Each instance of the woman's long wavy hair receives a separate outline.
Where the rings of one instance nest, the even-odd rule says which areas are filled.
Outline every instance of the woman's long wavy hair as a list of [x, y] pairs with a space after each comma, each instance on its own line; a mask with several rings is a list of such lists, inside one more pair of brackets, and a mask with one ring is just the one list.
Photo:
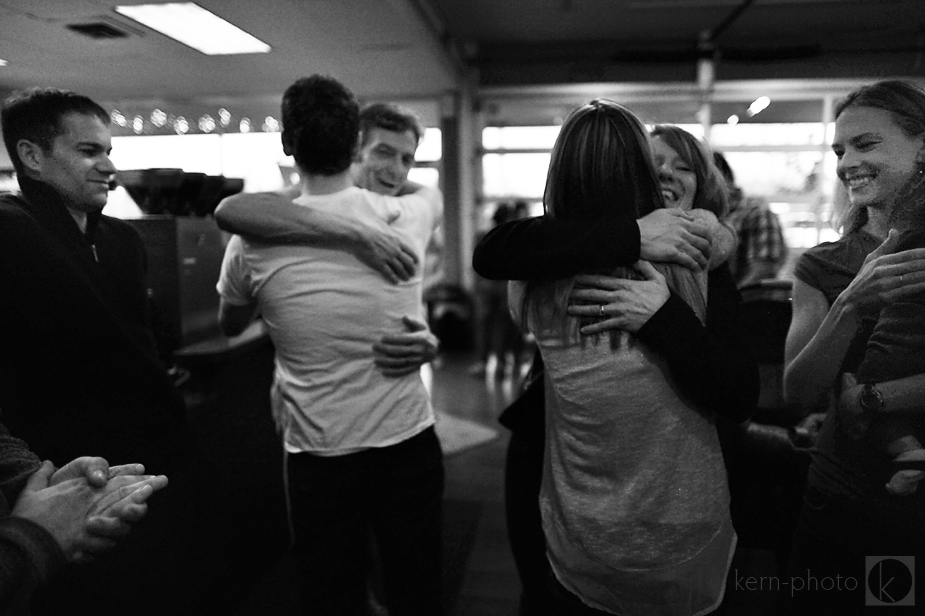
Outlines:
[[[852, 107], [865, 107], [883, 110], [888, 112], [897, 126], [909, 137], [916, 137], [925, 134], [925, 88], [915, 83], [901, 80], [885, 80], [861, 87], [851, 92], [835, 106], [835, 115], [836, 121], [844, 111]], [[844, 194], [841, 199], [836, 199], [832, 220], [832, 227], [844, 233], [855, 232], [863, 227], [868, 221], [867, 207], [853, 206]], [[925, 194], [925, 152], [917, 160], [918, 172], [913, 179], [901, 192], [896, 201], [906, 209], [917, 203], [916, 212], [925, 217]]]
[[[649, 137], [643, 124], [629, 109], [609, 100], [597, 99], [573, 111], [565, 121], [551, 153], [544, 198], [545, 216], [561, 220], [586, 221], [608, 218], [640, 218], [664, 206], [659, 181], [655, 169]], [[532, 317], [542, 321], [540, 309], [552, 319], [563, 323], [562, 336], [567, 337], [579, 324], [579, 320], [564, 318], [574, 278], [552, 281], [526, 283], [521, 312], [524, 327]], [[626, 267], [603, 273], [630, 278], [634, 273]], [[691, 274], [684, 267], [655, 264], [662, 271], [678, 269]]]

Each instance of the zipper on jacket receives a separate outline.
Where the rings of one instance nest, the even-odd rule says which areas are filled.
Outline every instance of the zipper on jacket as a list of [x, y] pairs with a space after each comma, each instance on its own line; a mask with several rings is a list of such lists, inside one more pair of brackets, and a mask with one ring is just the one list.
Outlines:
[[97, 250], [95, 244], [91, 244], [91, 249], [93, 253], [94, 258], [97, 263], [99, 263], [99, 260]]

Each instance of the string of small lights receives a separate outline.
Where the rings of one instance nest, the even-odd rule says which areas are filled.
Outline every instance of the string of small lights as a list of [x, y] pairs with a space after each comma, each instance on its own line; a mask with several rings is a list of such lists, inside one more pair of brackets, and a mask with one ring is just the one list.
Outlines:
[[237, 116], [222, 106], [216, 110], [214, 116], [210, 113], [203, 114], [198, 119], [188, 118], [183, 115], [178, 115], [156, 108], [149, 112], [139, 113], [125, 112], [114, 108], [110, 113], [115, 135], [122, 136], [129, 135], [208, 134], [266, 132], [274, 133], [281, 131], [280, 122], [271, 115], [257, 120], [246, 116]]

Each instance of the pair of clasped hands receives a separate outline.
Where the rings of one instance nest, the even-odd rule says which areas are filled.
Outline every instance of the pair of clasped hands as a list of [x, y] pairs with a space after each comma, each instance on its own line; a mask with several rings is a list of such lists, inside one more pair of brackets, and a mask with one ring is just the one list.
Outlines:
[[69, 562], [86, 562], [93, 559], [93, 554], [114, 547], [117, 540], [129, 534], [132, 524], [142, 519], [147, 512], [147, 499], [168, 484], [167, 476], [146, 475], [142, 464], [129, 464], [110, 467], [105, 459], [97, 457], [80, 457], [57, 470], [48, 460], [31, 476], [15, 503], [11, 515], [31, 520], [44, 528], [55, 538]]

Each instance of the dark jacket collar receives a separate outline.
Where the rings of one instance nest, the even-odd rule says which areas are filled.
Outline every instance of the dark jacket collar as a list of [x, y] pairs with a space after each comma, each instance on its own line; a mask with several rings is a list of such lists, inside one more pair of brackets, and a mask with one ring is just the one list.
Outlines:
[[101, 216], [100, 212], [88, 213], [87, 218], [87, 228], [85, 233], [81, 233], [80, 229], [67, 207], [65, 200], [48, 184], [20, 175], [18, 179], [23, 198], [31, 205], [29, 211], [45, 226], [52, 227], [59, 233], [74, 234], [82, 237], [91, 244], [94, 242], [97, 227]]

